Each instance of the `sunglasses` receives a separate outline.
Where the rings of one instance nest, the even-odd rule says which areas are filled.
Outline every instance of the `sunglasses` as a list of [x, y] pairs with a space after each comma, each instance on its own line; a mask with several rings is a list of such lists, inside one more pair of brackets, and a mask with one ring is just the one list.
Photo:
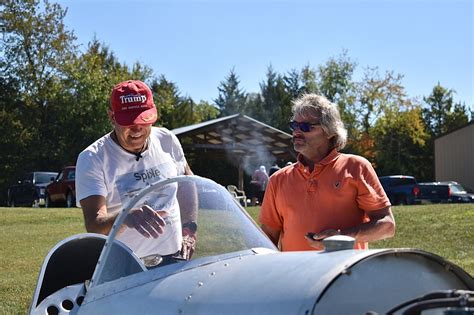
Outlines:
[[314, 126], [317, 126], [321, 124], [317, 123], [301, 122], [294, 121], [291, 121], [290, 124], [290, 129], [293, 131], [297, 130], [295, 129], [299, 129], [303, 132], [307, 132], [311, 131]]

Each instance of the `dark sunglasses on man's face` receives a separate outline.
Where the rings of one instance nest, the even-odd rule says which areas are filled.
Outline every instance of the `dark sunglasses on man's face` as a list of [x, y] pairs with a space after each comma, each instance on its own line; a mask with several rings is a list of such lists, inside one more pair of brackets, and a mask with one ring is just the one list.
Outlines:
[[307, 132], [311, 131], [314, 126], [317, 126], [321, 124], [317, 123], [301, 122], [294, 121], [291, 121], [290, 124], [290, 129], [293, 131], [297, 130], [295, 129], [299, 129], [303, 132]]

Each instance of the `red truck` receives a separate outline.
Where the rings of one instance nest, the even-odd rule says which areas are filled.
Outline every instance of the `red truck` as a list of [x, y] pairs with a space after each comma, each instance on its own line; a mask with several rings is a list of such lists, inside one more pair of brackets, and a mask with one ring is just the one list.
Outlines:
[[47, 186], [46, 185], [45, 207], [52, 207], [58, 205], [64, 205], [69, 208], [74, 207], [76, 202], [75, 179], [75, 166], [67, 166], [61, 170], [54, 181]]

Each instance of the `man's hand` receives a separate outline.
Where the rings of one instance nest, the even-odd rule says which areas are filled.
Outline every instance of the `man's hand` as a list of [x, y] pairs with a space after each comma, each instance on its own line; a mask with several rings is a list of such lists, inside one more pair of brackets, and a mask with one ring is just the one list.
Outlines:
[[330, 229], [323, 231], [319, 233], [312, 233], [310, 232], [304, 236], [307, 239], [310, 246], [319, 249], [324, 248], [322, 241], [323, 240], [328, 237], [341, 234], [340, 230]]
[[132, 209], [125, 219], [124, 223], [127, 227], [136, 229], [142, 235], [147, 238], [158, 238], [164, 231], [165, 222], [164, 218], [168, 215], [166, 211], [154, 211], [149, 205], [145, 205], [140, 208]]
[[190, 260], [196, 248], [197, 236], [197, 223], [193, 221], [185, 223], [182, 226], [182, 234], [183, 238], [182, 247], [180, 252], [180, 256], [186, 260]]

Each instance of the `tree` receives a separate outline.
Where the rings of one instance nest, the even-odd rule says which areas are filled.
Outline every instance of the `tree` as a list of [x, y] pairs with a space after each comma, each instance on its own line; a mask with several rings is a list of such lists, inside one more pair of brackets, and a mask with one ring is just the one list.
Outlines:
[[167, 127], [171, 129], [191, 125], [197, 123], [198, 121], [195, 111], [196, 104], [194, 102], [190, 97], [181, 98], [178, 104], [177, 103], [175, 109], [173, 112], [173, 124]]
[[433, 172], [432, 155], [427, 154], [427, 144], [429, 137], [423, 123], [421, 106], [414, 100], [408, 98], [401, 82], [403, 76], [387, 71], [384, 76], [380, 76], [377, 68], [366, 68], [362, 82], [357, 83], [358, 91], [358, 109], [359, 141], [353, 144], [359, 153], [363, 155], [373, 162], [379, 175], [407, 174], [412, 175], [420, 179], [429, 178]]
[[189, 97], [181, 97], [179, 90], [175, 83], [166, 79], [164, 75], [160, 75], [159, 79], [154, 79], [151, 84], [151, 88], [154, 94], [154, 100], [158, 110], [159, 116], [159, 123], [166, 128], [171, 129], [189, 125], [216, 118], [220, 111], [214, 106], [202, 100], [198, 105]]
[[197, 117], [197, 122], [201, 122], [211, 120], [217, 118], [219, 114], [219, 110], [213, 105], [206, 101], [201, 101], [195, 108], [195, 113]]
[[244, 110], [243, 113], [258, 120], [262, 117], [264, 116], [263, 111], [262, 105], [263, 101], [262, 97], [260, 93], [254, 92], [246, 94], [246, 97]]
[[255, 118], [265, 123], [280, 129], [287, 129], [287, 125], [289, 117], [286, 117], [287, 110], [284, 109], [290, 105], [291, 96], [287, 93], [285, 83], [283, 77], [273, 70], [271, 65], [267, 67], [266, 80], [260, 83], [260, 93], [261, 97], [259, 103], [261, 114]]
[[469, 121], [469, 111], [466, 106], [464, 102], [462, 105], [459, 101], [458, 103], [455, 103], [452, 112], [450, 112], [447, 118], [446, 125], [446, 129], [449, 131], [447, 132], [457, 129], [466, 125]]
[[292, 101], [298, 98], [303, 92], [303, 88], [302, 83], [301, 76], [300, 72], [295, 69], [293, 69], [283, 76], [283, 81], [285, 85], [286, 98], [281, 102], [279, 129], [286, 131], [288, 131], [288, 123], [292, 116]]
[[232, 68], [230, 72], [223, 82], [222, 80], [218, 88], [219, 94], [217, 99], [213, 100], [220, 109], [220, 116], [223, 117], [234, 114], [238, 113], [242, 113], [245, 107], [245, 101], [246, 97], [244, 92], [239, 87], [240, 82], [234, 68]]
[[302, 92], [302, 87], [301, 76], [300, 72], [295, 69], [291, 69], [287, 74], [283, 76], [283, 80], [285, 84], [285, 88], [287, 92], [292, 99], [296, 99]]
[[360, 106], [361, 124], [362, 130], [367, 133], [376, 119], [392, 104], [403, 105], [403, 100], [406, 96], [404, 89], [401, 83], [403, 76], [399, 74], [397, 76], [392, 72], [386, 72], [384, 77], [381, 77], [378, 72], [378, 68], [367, 68], [364, 74], [364, 77], [358, 88]]
[[[75, 39], [73, 32], [66, 29], [63, 20], [66, 13], [58, 4], [51, 4], [46, 0], [42, 1], [32, 0], [9, 0], [3, 2], [3, 8], [2, 17], [6, 31], [4, 35], [0, 64], [2, 76], [2, 86], [9, 100], [2, 105], [2, 121], [6, 121], [5, 128], [9, 123], [11, 128], [6, 128], [2, 138], [18, 139], [18, 142], [12, 148], [7, 141], [2, 144], [8, 146], [9, 150], [1, 150], [0, 155], [2, 162], [0, 168], [2, 174], [13, 174], [7, 180], [11, 182], [25, 171], [33, 168], [44, 169], [56, 166], [54, 140], [56, 135], [62, 131], [57, 128], [56, 118], [60, 116], [62, 109], [58, 100], [62, 99], [67, 92], [62, 83], [65, 77], [64, 69], [74, 58], [76, 52]], [[17, 154], [14, 159], [9, 156], [11, 151]], [[13, 87], [17, 92], [11, 93]]]
[[427, 105], [423, 112], [426, 125], [433, 139], [447, 132], [463, 126], [469, 122], [469, 112], [464, 104], [458, 103], [454, 104], [453, 95], [455, 90], [448, 89], [443, 87], [438, 83], [433, 89], [431, 93], [428, 97], [423, 97], [424, 101]]
[[424, 117], [426, 126], [428, 130], [433, 137], [436, 137], [448, 131], [447, 126], [448, 117], [453, 105], [453, 95], [454, 91], [443, 87], [438, 83], [433, 89], [431, 94], [427, 97], [422, 98], [427, 105], [423, 112]]
[[320, 93], [316, 79], [317, 78], [317, 74], [315, 70], [310, 67], [310, 65], [305, 65], [301, 71], [300, 78], [301, 76], [302, 85], [300, 91], [302, 93], [315, 93], [320, 94]]
[[358, 153], [363, 155], [373, 161], [375, 157], [374, 147], [376, 142], [371, 131], [372, 131], [372, 126], [383, 113], [387, 118], [391, 113], [400, 111], [407, 102], [403, 86], [401, 84], [402, 75], [395, 75], [391, 72], [386, 72], [384, 77], [380, 76], [377, 68], [366, 68], [362, 82], [357, 83], [357, 93], [359, 101], [358, 108], [356, 113], [357, 117], [357, 125], [360, 126], [358, 140], [352, 143], [352, 147]]
[[[354, 90], [354, 83], [352, 79], [352, 76], [357, 64], [351, 60], [347, 55], [347, 51], [343, 51], [343, 52], [338, 59], [331, 58], [323, 65], [318, 67], [319, 76], [318, 85], [319, 91], [331, 101], [335, 103], [343, 105], [347, 103], [347, 99], [351, 97]], [[344, 112], [345, 108], [341, 108]]]
[[4, 3], [3, 19], [5, 23], [6, 31], [4, 39], [4, 57], [2, 61], [3, 70], [6, 77], [17, 80], [19, 88], [23, 95], [26, 106], [37, 109], [45, 115], [49, 100], [62, 90], [60, 79], [64, 77], [63, 68], [73, 60], [76, 52], [76, 47], [74, 43], [75, 37], [72, 31], [67, 30], [63, 22], [66, 12], [57, 4], [52, 4], [47, 0], [43, 0], [42, 6], [38, 0], [9, 0]]
[[312, 69], [308, 64], [299, 71], [295, 69], [292, 70], [282, 77], [285, 84], [286, 91], [289, 97], [293, 100], [299, 97], [304, 93], [319, 93], [319, 92], [316, 80], [316, 71]]
[[178, 88], [175, 83], [171, 81], [166, 79], [165, 75], [160, 75], [159, 79], [154, 79], [151, 84], [151, 88], [154, 94], [154, 101], [158, 111], [159, 123], [167, 128], [171, 128], [177, 124], [174, 120], [175, 118], [175, 112], [176, 106], [180, 103], [181, 99], [180, 92]]
[[420, 106], [412, 105], [408, 100], [405, 104], [408, 108], [404, 110], [400, 110], [395, 106], [388, 107], [383, 116], [378, 119], [372, 131], [373, 139], [375, 139], [375, 164], [379, 175], [407, 174], [415, 176], [418, 180], [429, 180], [432, 175], [433, 166], [430, 159], [430, 156], [426, 156], [425, 149], [429, 137], [424, 128]]
[[330, 58], [325, 64], [318, 67], [318, 77], [317, 82], [318, 89], [322, 95], [326, 96], [330, 101], [337, 104], [343, 121], [348, 131], [348, 145], [346, 151], [354, 152], [353, 144], [358, 142], [360, 138], [360, 134], [357, 124], [357, 109], [355, 105], [356, 101], [356, 85], [351, 78], [356, 67], [356, 63], [351, 60], [347, 55], [347, 51], [343, 51], [338, 59]]
[[5, 204], [7, 199], [6, 193], [7, 187], [20, 177], [17, 171], [31, 167], [31, 159], [26, 164], [23, 157], [29, 155], [29, 150], [28, 146], [31, 142], [34, 135], [32, 131], [27, 128], [27, 123], [21, 118], [21, 110], [24, 106], [19, 95], [17, 82], [14, 80], [6, 81], [5, 78], [0, 77], [0, 134], [3, 134], [0, 138], [0, 171], [2, 175], [0, 178], [0, 204]]

